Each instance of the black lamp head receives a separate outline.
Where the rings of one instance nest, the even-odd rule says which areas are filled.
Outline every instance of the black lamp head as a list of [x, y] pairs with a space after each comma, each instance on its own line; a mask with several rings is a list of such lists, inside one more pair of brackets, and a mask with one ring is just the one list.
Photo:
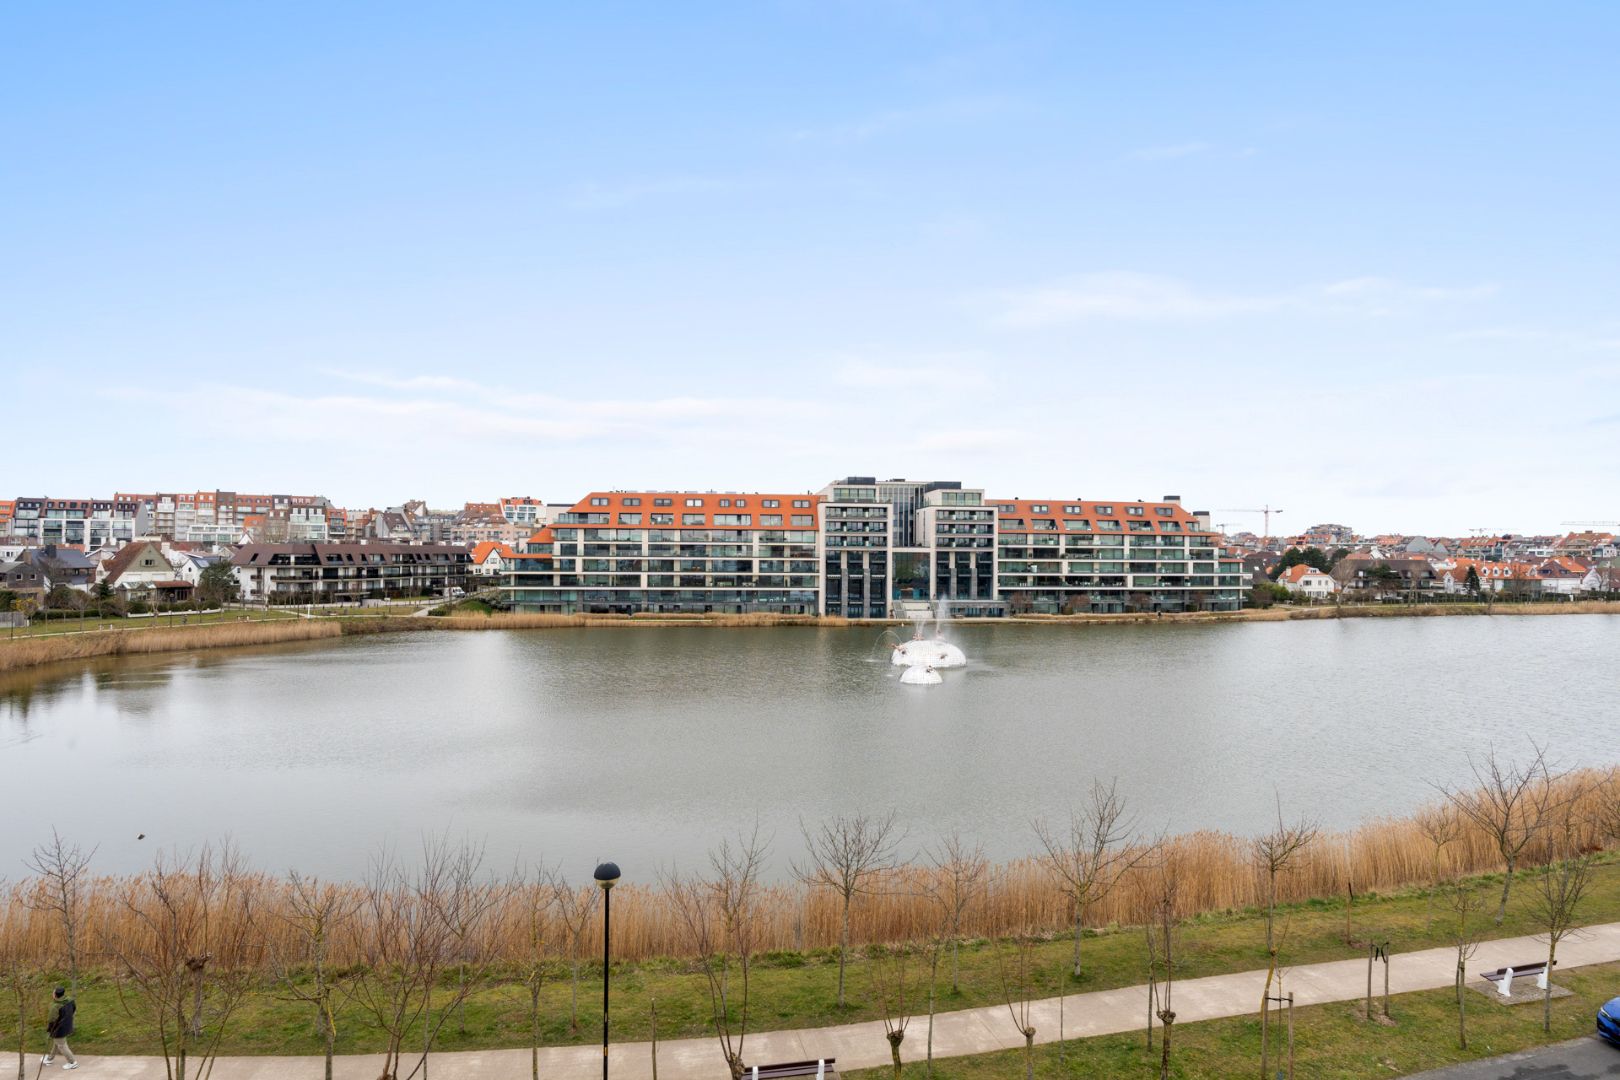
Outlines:
[[594, 877], [597, 884], [604, 890], [610, 889], [620, 879], [620, 871], [616, 863], [610, 862], [603, 862], [597, 866], [594, 872]]

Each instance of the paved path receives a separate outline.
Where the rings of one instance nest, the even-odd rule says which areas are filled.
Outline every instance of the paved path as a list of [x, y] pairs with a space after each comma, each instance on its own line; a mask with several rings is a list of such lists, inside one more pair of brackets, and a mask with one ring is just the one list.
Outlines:
[[1407, 1080], [1597, 1080], [1620, 1077], [1620, 1049], [1610, 1046], [1593, 1036], [1483, 1061], [1456, 1065], [1412, 1076]]
[[[841, 1070], [886, 1065], [890, 1054], [880, 1020], [825, 1028], [767, 1032], [747, 1037], [745, 1061], [762, 1063], [836, 1057]], [[1266, 973], [1252, 971], [1176, 982], [1173, 995], [1178, 1024], [1256, 1012]], [[1146, 1020], [1146, 985], [1066, 996], [1062, 1006], [1066, 1039], [1138, 1030]], [[985, 1053], [1024, 1045], [1004, 1005], [939, 1014], [935, 1019], [934, 1054], [943, 1057]], [[1366, 959], [1360, 958], [1286, 968], [1285, 983], [1300, 1006], [1355, 1000], [1366, 993]], [[486, 1080], [528, 1077], [530, 1068], [528, 1049], [437, 1053], [430, 1058], [431, 1080]], [[659, 1043], [658, 1066], [662, 1080], [716, 1080], [725, 1074], [715, 1039], [684, 1039]], [[1455, 950], [1438, 948], [1395, 955], [1390, 968], [1390, 992], [1404, 993], [1452, 986]], [[322, 1077], [322, 1061], [307, 1057], [241, 1057], [219, 1059], [209, 1080], [287, 1080]], [[1559, 946], [1561, 968], [1620, 960], [1620, 923], [1608, 923], [1579, 930]], [[601, 1074], [600, 1047], [554, 1047], [541, 1050], [541, 1073], [548, 1080], [588, 1080]], [[1485, 942], [1470, 963], [1470, 975], [1545, 955], [1545, 942], [1529, 936]], [[126, 1057], [86, 1058], [84, 1068], [95, 1074], [132, 1080], [163, 1080], [165, 1072], [161, 1058]], [[651, 1080], [649, 1044], [642, 1042], [613, 1045], [610, 1063], [614, 1080]], [[334, 1080], [376, 1080], [381, 1054], [345, 1056], [335, 1063]], [[1032, 1013], [1039, 1043], [1058, 1040], [1059, 998], [1037, 1002]], [[903, 1048], [906, 1060], [921, 1059], [926, 1043], [926, 1017], [912, 1020]]]

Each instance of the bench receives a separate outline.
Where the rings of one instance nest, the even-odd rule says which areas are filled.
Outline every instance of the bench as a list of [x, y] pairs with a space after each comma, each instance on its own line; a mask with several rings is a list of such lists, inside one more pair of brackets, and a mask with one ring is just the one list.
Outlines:
[[835, 1057], [815, 1060], [764, 1065], [747, 1066], [744, 1071], [744, 1080], [773, 1080], [773, 1078], [812, 1077], [822, 1080], [837, 1080], [837, 1074], [835, 1070]]
[[1497, 984], [1499, 994], [1504, 997], [1511, 997], [1513, 980], [1520, 976], [1537, 976], [1536, 988], [1540, 990], [1548, 990], [1548, 965], [1546, 960], [1528, 963], [1501, 968], [1480, 973], [1484, 979]]

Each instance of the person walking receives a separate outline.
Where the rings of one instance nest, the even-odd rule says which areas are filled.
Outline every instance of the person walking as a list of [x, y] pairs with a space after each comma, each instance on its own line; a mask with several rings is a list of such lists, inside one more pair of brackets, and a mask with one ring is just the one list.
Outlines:
[[73, 1032], [76, 1001], [67, 994], [65, 987], [56, 987], [47, 1021], [47, 1032], [51, 1040], [51, 1048], [42, 1059], [42, 1067], [53, 1064], [55, 1056], [59, 1054], [66, 1058], [63, 1068], [69, 1070], [78, 1068], [76, 1058], [69, 1047], [67, 1039]]

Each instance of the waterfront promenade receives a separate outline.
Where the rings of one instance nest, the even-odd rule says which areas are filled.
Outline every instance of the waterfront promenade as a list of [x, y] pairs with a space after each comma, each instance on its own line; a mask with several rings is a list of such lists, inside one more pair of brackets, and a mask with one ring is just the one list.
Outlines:
[[[820, 1028], [749, 1034], [744, 1057], [749, 1064], [836, 1057], [840, 1071], [888, 1065], [890, 1056], [881, 1021]], [[1256, 1011], [1266, 976], [1262, 970], [1178, 981], [1173, 990], [1178, 1025], [1247, 1014]], [[1080, 1038], [1140, 1030], [1147, 1012], [1145, 985], [1066, 996], [1062, 1002], [1065, 1038]], [[939, 1014], [935, 1017], [934, 1052], [936, 1058], [978, 1054], [1023, 1046], [1005, 1006], [993, 1006]], [[1294, 993], [1299, 1006], [1358, 1000], [1366, 991], [1366, 960], [1358, 958], [1285, 968], [1284, 989]], [[530, 1075], [530, 1050], [507, 1049], [433, 1054], [429, 1074], [437, 1080], [490, 1080]], [[1396, 994], [1450, 987], [1454, 977], [1455, 951], [1447, 947], [1394, 955], [1390, 971], [1390, 991]], [[709, 1080], [725, 1074], [716, 1039], [680, 1039], [658, 1044], [658, 1072], [662, 1080]], [[219, 1059], [209, 1080], [298, 1080], [322, 1075], [321, 1059], [313, 1057], [239, 1057]], [[1559, 970], [1620, 960], [1620, 922], [1584, 927], [1559, 945]], [[588, 1080], [601, 1074], [601, 1050], [596, 1046], [542, 1048], [539, 1069], [546, 1080]], [[1484, 942], [1469, 963], [1469, 975], [1546, 955], [1545, 940], [1526, 936]], [[84, 1055], [85, 1070], [119, 1080], [163, 1080], [166, 1074], [161, 1057], [98, 1057]], [[609, 1064], [615, 1080], [651, 1080], [651, 1047], [645, 1042], [614, 1043]], [[381, 1054], [344, 1056], [335, 1061], [334, 1080], [374, 1080], [380, 1068]], [[1038, 1002], [1031, 1013], [1038, 1044], [1059, 1039], [1059, 999]], [[926, 1051], [927, 1017], [912, 1020], [902, 1051], [906, 1061], [920, 1060]], [[1470, 1009], [1488, 1007], [1483, 1000], [1472, 999]], [[1450, 1038], [1452, 1033], [1436, 1031], [1435, 1038]]]

